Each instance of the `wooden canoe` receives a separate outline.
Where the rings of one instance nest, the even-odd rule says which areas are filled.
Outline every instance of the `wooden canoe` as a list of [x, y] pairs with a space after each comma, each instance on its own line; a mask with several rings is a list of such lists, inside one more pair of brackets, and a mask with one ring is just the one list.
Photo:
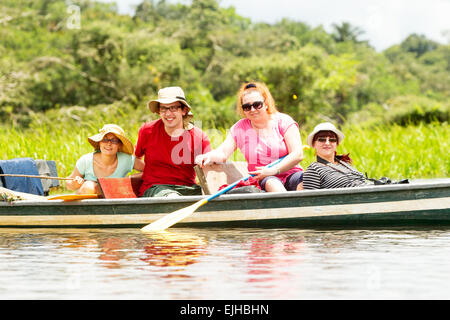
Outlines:
[[[318, 190], [278, 193], [260, 193], [223, 195], [200, 208], [197, 212], [173, 227], [283, 227], [307, 228], [316, 227], [355, 227], [445, 225], [450, 225], [450, 179], [445, 178], [404, 184], [337, 189]], [[93, 199], [69, 202], [58, 200], [29, 200], [0, 203], [0, 227], [57, 227], [62, 228], [85, 227], [143, 227], [167, 214], [192, 204], [203, 196], [190, 197], [167, 198], [101, 199]]]

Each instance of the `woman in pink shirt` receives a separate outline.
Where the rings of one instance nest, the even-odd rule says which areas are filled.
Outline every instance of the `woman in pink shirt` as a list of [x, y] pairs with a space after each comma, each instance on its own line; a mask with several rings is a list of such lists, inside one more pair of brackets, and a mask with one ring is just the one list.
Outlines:
[[[266, 84], [255, 82], [242, 85], [238, 93], [237, 110], [243, 118], [233, 125], [225, 140], [218, 148], [207, 153], [197, 156], [195, 161], [201, 168], [211, 163], [224, 163], [237, 148], [242, 152], [248, 164], [248, 170], [259, 182], [262, 189], [269, 192], [279, 192], [295, 190], [298, 184], [302, 182], [303, 170], [298, 164], [303, 158], [302, 144], [298, 125], [289, 115], [278, 112], [273, 98]], [[284, 156], [286, 156], [278, 165], [268, 168], [263, 167]]]

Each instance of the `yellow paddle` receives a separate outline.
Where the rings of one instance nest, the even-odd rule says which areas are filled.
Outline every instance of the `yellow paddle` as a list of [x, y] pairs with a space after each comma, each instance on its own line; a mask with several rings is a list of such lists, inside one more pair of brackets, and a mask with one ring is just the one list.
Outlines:
[[[192, 205], [185, 208], [180, 209], [169, 214], [161, 218], [146, 226], [141, 229], [142, 232], [150, 232], [161, 231], [166, 229], [194, 213], [197, 209], [211, 200], [219, 196], [235, 187], [239, 182], [248, 180], [252, 176], [248, 174], [248, 176], [237, 181], [225, 188], [212, 195], [205, 199], [202, 199]], [[271, 167], [279, 163], [285, 157], [283, 157], [265, 166], [267, 167]]]
[[72, 201], [88, 199], [96, 199], [100, 196], [96, 194], [67, 194], [65, 195], [53, 196], [46, 199], [51, 200], [55, 200]]

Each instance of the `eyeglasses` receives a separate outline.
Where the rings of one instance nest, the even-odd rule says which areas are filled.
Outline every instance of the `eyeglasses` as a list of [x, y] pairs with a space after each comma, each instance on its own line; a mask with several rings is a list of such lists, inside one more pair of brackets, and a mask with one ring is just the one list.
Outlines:
[[264, 103], [263, 101], [256, 101], [252, 103], [243, 104], [242, 107], [243, 111], [247, 112], [251, 110], [252, 106], [255, 110], [261, 109], [263, 107]]
[[327, 140], [331, 143], [337, 143], [337, 138], [329, 137], [319, 137], [315, 140], [321, 143], [325, 143]]
[[176, 112], [181, 108], [183, 107], [179, 105], [176, 105], [168, 107], [160, 106], [159, 111], [161, 113], [165, 113], [170, 110], [172, 112]]
[[116, 145], [120, 143], [121, 141], [120, 139], [114, 138], [110, 139], [104, 138], [99, 142], [108, 143], [109, 143], [109, 142]]

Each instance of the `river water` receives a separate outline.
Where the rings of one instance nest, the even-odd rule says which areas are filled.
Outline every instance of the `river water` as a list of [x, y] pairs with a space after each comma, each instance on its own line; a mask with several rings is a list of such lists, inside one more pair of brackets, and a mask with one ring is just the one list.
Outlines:
[[0, 299], [165, 299], [213, 299], [250, 299], [254, 300], [267, 299], [450, 299], [450, 229], [336, 230], [264, 229], [197, 229], [173, 228], [163, 233], [150, 235], [144, 234], [137, 229], [0, 229]]

